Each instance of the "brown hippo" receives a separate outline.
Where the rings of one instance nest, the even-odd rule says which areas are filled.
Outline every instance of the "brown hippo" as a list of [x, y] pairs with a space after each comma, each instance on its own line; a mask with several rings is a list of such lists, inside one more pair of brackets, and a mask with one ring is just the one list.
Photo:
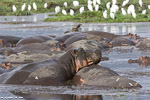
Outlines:
[[143, 39], [145, 40], [141, 41], [137, 44], [136, 43], [136, 47], [140, 49], [141, 50], [145, 51], [146, 50], [150, 50], [150, 39]]
[[28, 63], [40, 61], [48, 59], [54, 59], [62, 55], [64, 53], [63, 49], [64, 51], [65, 46], [64, 44], [54, 40], [49, 40], [49, 41], [41, 43], [35, 43], [27, 44], [17, 47], [14, 48], [10, 50], [9, 49], [10, 55], [4, 58], [3, 63], [10, 63], [14, 66], [16, 67], [22, 65], [22, 64], [26, 64]]
[[119, 38], [115, 38], [112, 42], [112, 47], [119, 46], [135, 46], [136, 43], [134, 42], [135, 41], [127, 37], [117, 37]]
[[[122, 89], [137, 88], [141, 88], [142, 86], [138, 83], [125, 77], [120, 76], [118, 73], [108, 68], [93, 64], [94, 65], [92, 65], [88, 67], [83, 68], [78, 72], [76, 74], [73, 79], [75, 80], [76, 85], [77, 83], [76, 79], [77, 80], [78, 80], [78, 82], [82, 85], [87, 85], [96, 86], [103, 87], [105, 89]], [[79, 79], [77, 79], [78, 77]]]
[[135, 60], [130, 59], [129, 58], [128, 63], [138, 63], [140, 67], [141, 66], [149, 66], [150, 64], [150, 57], [144, 56], [146, 57], [139, 56], [139, 59], [135, 59]]
[[38, 35], [40, 36], [29, 37], [21, 39], [17, 44], [17, 46], [20, 46], [25, 44], [36, 43], [40, 43], [45, 42], [49, 40], [53, 40], [53, 38], [48, 36], [44, 36]]
[[0, 36], [0, 46], [3, 47], [12, 47], [16, 46], [17, 42], [23, 38], [12, 36]]
[[[68, 80], [72, 79], [76, 72], [77, 72], [84, 67], [85, 67], [92, 64], [96, 64], [100, 62], [101, 57], [95, 57], [98, 55], [90, 56], [86, 54], [90, 52], [89, 51], [87, 52], [82, 48], [78, 48], [80, 49], [74, 49], [70, 50], [60, 57], [56, 59], [52, 60], [47, 60], [39, 62], [31, 63], [18, 67], [10, 72], [2, 74], [0, 77], [0, 83], [9, 84], [22, 84], [39, 85], [53, 85], [60, 84]], [[100, 59], [97, 59], [98, 58]]]
[[63, 43], [69, 38], [77, 34], [81, 34], [81, 32], [71, 32], [69, 33], [61, 36], [57, 36], [55, 39], [56, 41], [63, 42]]

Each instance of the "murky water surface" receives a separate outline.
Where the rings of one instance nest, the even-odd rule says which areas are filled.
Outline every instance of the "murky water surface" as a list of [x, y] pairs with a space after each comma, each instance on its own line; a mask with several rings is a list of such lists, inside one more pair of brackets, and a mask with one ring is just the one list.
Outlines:
[[[144, 52], [140, 51], [134, 47], [126, 47], [122, 48], [118, 47], [103, 53], [103, 56], [107, 56], [111, 59], [108, 61], [101, 62], [102, 66], [105, 66], [110, 68], [118, 72], [120, 75], [125, 76], [136, 81], [140, 83], [143, 87], [142, 89], [135, 90], [134, 92], [129, 90], [104, 90], [100, 88], [88, 86], [82, 86], [78, 87], [74, 86], [50, 86], [46, 87], [36, 86], [4, 85], [0, 84], [0, 99], [9, 99], [14, 100], [18, 99], [27, 100], [88, 100], [86, 99], [93, 100], [117, 100], [115, 99], [124, 100], [134, 100], [132, 99], [141, 100], [148, 100], [150, 97], [150, 79], [149, 81], [150, 73], [150, 66], [146, 67], [142, 67], [137, 64], [128, 64], [128, 60], [131, 59], [135, 59], [139, 57], [140, 56], [150, 56], [150, 52]], [[0, 16], [0, 35], [10, 35], [23, 37], [27, 37], [35, 35], [63, 35], [64, 32], [71, 29], [73, 26], [77, 25], [77, 23], [67, 22], [47, 22], [41, 21], [45, 18], [49, 17], [47, 12], [44, 14], [37, 14], [30, 16]], [[143, 37], [150, 38], [150, 23], [145, 23], [97, 23], [99, 24], [93, 23], [83, 23], [82, 26], [82, 31], [93, 31], [91, 30], [103, 31], [122, 35], [131, 32], [131, 33], [135, 33]]]

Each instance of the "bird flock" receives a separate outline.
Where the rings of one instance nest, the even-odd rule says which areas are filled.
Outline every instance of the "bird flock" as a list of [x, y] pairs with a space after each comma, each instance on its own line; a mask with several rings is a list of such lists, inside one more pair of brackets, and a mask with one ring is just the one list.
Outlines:
[[[119, 6], [117, 0], [113, 0], [109, 2], [108, 1], [105, 5], [106, 9], [104, 11], [100, 10], [101, 4], [102, 4], [101, 0], [87, 0], [87, 5], [85, 6], [80, 6], [80, 4], [78, 0], [74, 0], [72, 3], [73, 7], [78, 8], [79, 8], [78, 10], [81, 15], [85, 10], [85, 8], [89, 9], [86, 11], [99, 11], [103, 12], [103, 16], [105, 19], [110, 18], [107, 16], [110, 16], [111, 19], [115, 19], [116, 13], [120, 10], [122, 15], [132, 15], [133, 18], [136, 18], [136, 13], [135, 6], [134, 4], [130, 4], [127, 8], [127, 9], [125, 8], [128, 4], [130, 1], [131, 0], [124, 0], [121, 5], [122, 6]], [[69, 15], [74, 16], [75, 12], [74, 9], [72, 9], [66, 10], [68, 6], [68, 3], [66, 2], [64, 2], [62, 6], [57, 6], [55, 7], [55, 11], [56, 15], [58, 13], [62, 13], [64, 15]], [[35, 2], [33, 2], [33, 6], [29, 5], [28, 6], [27, 8], [29, 12], [30, 10], [31, 12], [32, 6], [34, 10], [37, 10], [37, 6]], [[143, 8], [143, 2], [144, 1], [140, 0], [137, 2], [139, 3], [139, 7]], [[24, 11], [26, 8], [26, 3], [24, 3], [21, 8], [21, 11]], [[15, 5], [14, 6], [13, 4], [12, 9], [15, 13], [17, 10], [17, 9]], [[147, 13], [147, 9], [143, 9], [145, 10], [142, 10], [141, 14], [145, 14]], [[44, 5], [45, 10], [46, 9], [48, 5], [46, 2]], [[150, 9], [150, 5], [148, 5], [147, 8]]]
[[[132, 15], [133, 18], [136, 18], [136, 14], [135, 5], [132, 4], [127, 7], [127, 9], [125, 9], [125, 6], [131, 1], [129, 0], [124, 0], [121, 5], [121, 6], [116, 5], [118, 4], [117, 0], [112, 0], [111, 2], [107, 2], [106, 4], [106, 8], [103, 12], [102, 10], [103, 14], [103, 16], [106, 20], [107, 19], [109, 15], [111, 19], [115, 19], [116, 13], [120, 10], [122, 15]], [[101, 0], [87, 0], [87, 6], [83, 6], [79, 8], [80, 15], [81, 14], [85, 11], [85, 7], [89, 9], [88, 10], [92, 12], [93, 11], [100, 11], [100, 9], [99, 9], [101, 5]], [[61, 6], [56, 6], [55, 8], [55, 12], [56, 14], [60, 12], [62, 12], [63, 15], [68, 15], [68, 13], [70, 13], [70, 14], [72, 17], [75, 13], [73, 9], [70, 9], [70, 11], [71, 12], [68, 12], [64, 9], [67, 8], [68, 4], [69, 3], [65, 2], [63, 4], [64, 7], [62, 7], [62, 11], [60, 7]], [[79, 5], [79, 1], [75, 0], [73, 2], [73, 6], [76, 7], [80, 6]], [[142, 8], [143, 6], [143, 2], [142, 0], [138, 0], [140, 1], [138, 2], [140, 7]], [[142, 10], [141, 14], [146, 14], [147, 12], [147, 10], [145, 9], [143, 10]], [[147, 8], [150, 9], [150, 5], [148, 5]]]
[[[37, 10], [37, 6], [35, 2], [33, 2], [32, 6], [30, 5], [27, 6], [27, 10], [30, 11], [31, 11], [32, 7], [33, 7], [34, 10]], [[21, 10], [22, 12], [26, 10], [26, 3], [23, 3], [22, 7], [21, 5]], [[17, 12], [17, 8], [14, 4], [12, 7], [13, 12]], [[47, 3], [44, 3], [44, 7], [45, 9], [49, 6], [48, 5]]]

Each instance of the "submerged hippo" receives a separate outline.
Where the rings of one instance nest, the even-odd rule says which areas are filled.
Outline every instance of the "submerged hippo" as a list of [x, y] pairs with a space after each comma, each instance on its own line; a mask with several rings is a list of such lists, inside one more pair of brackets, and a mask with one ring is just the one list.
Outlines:
[[23, 38], [12, 36], [0, 36], [0, 46], [3, 47], [12, 47], [16, 46], [17, 42]]
[[11, 84], [22, 84], [39, 85], [54, 85], [62, 83], [68, 80], [72, 79], [76, 72], [77, 72], [84, 67], [85, 67], [92, 64], [96, 64], [100, 62], [101, 58], [102, 57], [95, 57], [98, 55], [96, 55], [89, 57], [90, 56], [86, 54], [90, 52], [89, 51], [87, 52], [82, 48], [78, 48], [80, 49], [74, 49], [70, 50], [60, 57], [54, 60], [47, 60], [39, 62], [31, 63], [18, 67], [10, 72], [2, 74], [0, 77], [0, 83]]
[[150, 64], [150, 57], [144, 56], [146, 57], [139, 56], [139, 58], [134, 60], [130, 59], [129, 58], [128, 63], [138, 63], [140, 67], [141, 66], [149, 66]]
[[134, 42], [135, 41], [127, 37], [117, 37], [119, 38], [115, 38], [112, 42], [112, 45], [113, 47], [118, 46], [135, 46], [136, 43]]
[[40, 43], [45, 42], [49, 40], [53, 40], [53, 38], [48, 36], [44, 36], [38, 35], [40, 36], [29, 37], [21, 39], [17, 44], [17, 46], [19, 46], [32, 43]]
[[89, 85], [102, 87], [106, 89], [108, 88], [111, 89], [117, 88], [116, 89], [137, 88], [141, 88], [142, 86], [138, 83], [125, 77], [120, 76], [118, 73], [108, 68], [93, 64], [94, 65], [92, 65], [88, 67], [86, 67], [82, 69], [78, 72], [76, 74], [73, 79], [73, 81], [75, 80], [76, 85], [78, 79], [78, 83], [82, 85]]

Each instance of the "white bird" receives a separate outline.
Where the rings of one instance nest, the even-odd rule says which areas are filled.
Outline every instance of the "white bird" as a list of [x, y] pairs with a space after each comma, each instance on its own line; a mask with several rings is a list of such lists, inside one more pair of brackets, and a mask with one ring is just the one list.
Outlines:
[[118, 0], [112, 0], [112, 5], [116, 5], [117, 1]]
[[96, 0], [96, 1], [100, 6], [101, 2], [100, 0]]
[[62, 14], [67, 15], [67, 14], [66, 10], [62, 9]]
[[88, 9], [91, 11], [93, 11], [93, 9], [92, 5], [88, 5]]
[[84, 7], [81, 7], [79, 10], [79, 11], [81, 15], [84, 11]]
[[56, 6], [55, 8], [55, 12], [56, 14], [60, 12], [60, 6]]
[[70, 15], [73, 16], [74, 16], [74, 10], [70, 9]]
[[28, 5], [28, 11], [31, 11], [31, 5]]
[[127, 10], [127, 13], [130, 14], [134, 13], [135, 12], [135, 8], [134, 5], [131, 4], [131, 6], [130, 4]]
[[67, 2], [64, 2], [63, 6], [64, 5], [66, 8], [68, 6]]
[[13, 12], [16, 12], [17, 10], [16, 6], [14, 4], [12, 7]]
[[46, 2], [44, 5], [45, 10], [48, 6], [48, 4]]
[[115, 14], [112, 12], [111, 11], [110, 16], [112, 19], [115, 19]]
[[107, 16], [107, 11], [106, 9], [103, 13], [103, 16], [106, 20]]
[[110, 12], [116, 13], [119, 9], [118, 5], [112, 5], [111, 9], [110, 7]]
[[36, 10], [37, 10], [37, 6], [35, 2], [33, 2], [33, 9]]
[[21, 8], [21, 11], [24, 11], [26, 7], [26, 3], [24, 3]]
[[95, 6], [95, 11], [98, 11], [99, 9], [99, 5], [97, 3]]
[[109, 11], [110, 8], [110, 4], [112, 3], [108, 2], [106, 5], [106, 7]]
[[122, 8], [121, 7], [122, 15], [126, 15], [127, 14], [124, 8]]
[[132, 14], [133, 19], [134, 18], [136, 18], [136, 13], [134, 11]]
[[73, 3], [74, 7], [75, 7], [79, 6], [79, 2], [77, 1], [73, 1]]
[[148, 9], [150, 9], [150, 5], [148, 5]]
[[90, 0], [88, 0], [88, 5], [92, 5], [92, 1]]
[[143, 2], [142, 0], [139, 0], [139, 4], [142, 8]]
[[130, 0], [125, 0], [124, 2], [123, 0], [122, 6], [124, 7], [129, 1]]
[[146, 14], [146, 9], [142, 11], [142, 14]]
[[94, 0], [93, 1], [93, 6], [96, 6], [96, 2], [98, 1]]

